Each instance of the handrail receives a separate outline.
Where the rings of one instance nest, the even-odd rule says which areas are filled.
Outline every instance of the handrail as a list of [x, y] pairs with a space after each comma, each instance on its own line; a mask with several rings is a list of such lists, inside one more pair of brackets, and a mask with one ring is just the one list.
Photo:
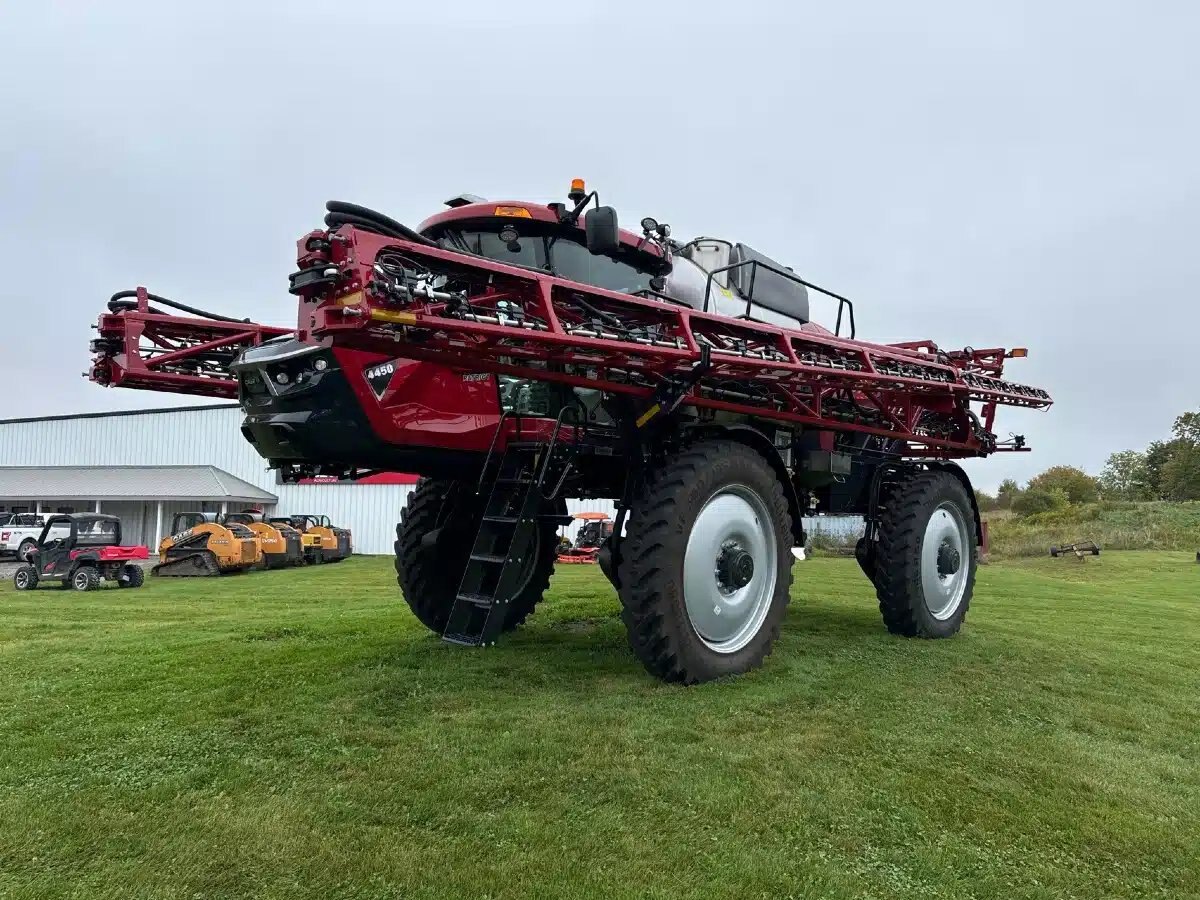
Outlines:
[[749, 319], [753, 300], [753, 289], [758, 267], [762, 267], [768, 271], [810, 289], [828, 296], [838, 301], [838, 313], [834, 333], [840, 337], [844, 308], [849, 310], [848, 316], [850, 329], [849, 338], [854, 339], [856, 335], [856, 326], [853, 302], [848, 298], [825, 289], [801, 278], [793, 272], [780, 269], [756, 259], [748, 259], [709, 271], [705, 293], [703, 311], [709, 313], [709, 302], [713, 283], [716, 276], [751, 265], [750, 286], [746, 300], [747, 310], [744, 316], [738, 317]]
[[583, 411], [583, 422], [578, 420], [575, 405], [564, 405], [555, 420], [550, 442], [547, 447], [537, 479], [536, 486], [543, 499], [554, 499], [563, 486], [570, 472], [571, 464], [567, 462], [557, 483], [548, 495], [542, 489], [544, 481], [550, 465], [561, 428], [567, 423], [563, 416], [570, 411], [577, 420], [571, 423], [574, 429], [573, 438], [577, 444], [579, 437], [579, 430], [581, 426], [586, 429], [587, 422], [586, 409], [581, 401], [577, 400], [579, 406]]
[[479, 475], [476, 488], [476, 495], [481, 494], [483, 486], [489, 467], [506, 420], [511, 415], [517, 420], [518, 438], [520, 434], [520, 424], [521, 414], [508, 409], [503, 409], [499, 418]]

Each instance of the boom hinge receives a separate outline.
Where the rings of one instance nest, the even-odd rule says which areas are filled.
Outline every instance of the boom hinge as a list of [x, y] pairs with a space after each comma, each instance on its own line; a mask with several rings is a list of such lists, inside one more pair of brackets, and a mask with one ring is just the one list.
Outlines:
[[673, 413], [705, 374], [711, 369], [711, 357], [709, 345], [705, 344], [700, 347], [701, 357], [684, 376], [667, 379], [655, 392], [648, 407], [636, 420], [636, 424], [639, 429], [643, 428], [651, 422]]

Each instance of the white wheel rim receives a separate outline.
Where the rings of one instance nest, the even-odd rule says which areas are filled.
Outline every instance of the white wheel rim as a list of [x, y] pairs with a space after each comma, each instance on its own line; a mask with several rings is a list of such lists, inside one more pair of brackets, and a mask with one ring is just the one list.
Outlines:
[[[777, 579], [777, 548], [771, 518], [765, 502], [755, 491], [743, 485], [730, 485], [720, 489], [707, 500], [693, 523], [688, 537], [683, 564], [683, 580], [685, 607], [693, 630], [706, 646], [717, 653], [732, 654], [746, 647], [761, 629], [773, 602]], [[749, 568], [741, 568], [738, 577], [731, 575], [730, 569], [751, 566], [753, 573], [742, 583]]]
[[28, 572], [18, 572], [15, 579], [17, 588], [22, 590], [27, 588], [29, 583], [29, 576]]
[[929, 613], [939, 621], [947, 620], [956, 613], [965, 595], [974, 547], [964, 514], [957, 504], [947, 501], [937, 507], [928, 520], [921, 546], [921, 577], [924, 601]]
[[73, 583], [76, 589], [82, 590], [88, 583], [89, 580], [86, 572], [80, 572], [76, 573], [73, 579]]

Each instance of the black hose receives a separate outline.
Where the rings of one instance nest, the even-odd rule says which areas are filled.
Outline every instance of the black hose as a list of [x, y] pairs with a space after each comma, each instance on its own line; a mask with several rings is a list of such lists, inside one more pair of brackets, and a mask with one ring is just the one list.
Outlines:
[[[201, 317], [219, 321], [235, 323], [251, 323], [250, 319], [238, 319], [214, 313], [186, 305], [152, 293], [147, 293], [148, 299], [165, 306]], [[131, 298], [137, 298], [137, 290], [123, 290], [113, 294], [108, 303], [109, 311], [115, 313], [128, 310], [136, 309], [136, 303], [124, 302]], [[158, 314], [164, 314], [161, 310], [150, 308], [150, 312]]]
[[348, 202], [332, 200], [326, 203], [327, 214], [324, 222], [331, 227], [336, 227], [341, 224], [349, 224], [390, 236], [429, 246], [438, 246], [435, 242], [397, 221], [375, 210]]
[[324, 223], [328, 229], [332, 230], [342, 225], [348, 225], [385, 236], [400, 239], [407, 239], [403, 233], [382, 224], [372, 219], [354, 214], [329, 212], [324, 217]]

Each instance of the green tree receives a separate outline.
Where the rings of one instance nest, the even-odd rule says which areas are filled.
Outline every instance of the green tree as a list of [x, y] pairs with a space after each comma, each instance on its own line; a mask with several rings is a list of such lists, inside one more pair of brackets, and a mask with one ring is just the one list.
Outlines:
[[1070, 498], [1064, 489], [1060, 487], [1038, 488], [1030, 487], [1023, 491], [1014, 499], [1013, 510], [1017, 515], [1025, 516], [1065, 509], [1070, 505]]
[[1145, 453], [1145, 470], [1146, 486], [1150, 499], [1165, 499], [1166, 495], [1163, 480], [1163, 472], [1174, 451], [1182, 443], [1177, 439], [1170, 441], [1155, 441], [1150, 444]]
[[980, 511], [985, 512], [993, 511], [998, 508], [998, 503], [997, 498], [983, 491], [976, 489], [975, 492], [976, 502]]
[[1188, 412], [1178, 417], [1175, 421], [1173, 428], [1173, 432], [1177, 439], [1186, 441], [1192, 444], [1200, 444], [1200, 412]]
[[1103, 495], [1107, 498], [1129, 500], [1145, 500], [1151, 498], [1146, 461], [1146, 454], [1132, 450], [1125, 450], [1110, 455], [1100, 476], [1100, 484]]
[[1068, 466], [1054, 466], [1032, 479], [1027, 486], [1027, 491], [1053, 491], [1057, 489], [1064, 492], [1071, 504], [1094, 502], [1099, 499], [1099, 481], [1076, 467]]
[[998, 488], [997, 495], [997, 503], [1000, 508], [1011, 508], [1014, 500], [1020, 492], [1020, 488], [1015, 480], [1010, 478], [1002, 481]]
[[1194, 443], [1181, 439], [1163, 467], [1162, 474], [1162, 486], [1163, 494], [1168, 500], [1179, 501], [1200, 500], [1200, 443]]

